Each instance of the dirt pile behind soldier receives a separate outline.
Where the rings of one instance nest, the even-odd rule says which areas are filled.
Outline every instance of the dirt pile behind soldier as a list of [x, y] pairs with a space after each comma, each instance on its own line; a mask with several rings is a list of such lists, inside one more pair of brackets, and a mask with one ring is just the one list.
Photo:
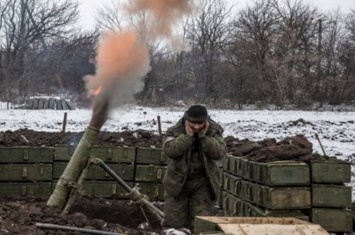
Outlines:
[[232, 155], [237, 156], [243, 156], [247, 158], [252, 161], [262, 162], [266, 162], [288, 160], [292, 160], [308, 162], [312, 160], [323, 160], [328, 159], [328, 157], [313, 153], [312, 145], [303, 135], [298, 135], [293, 137], [288, 137], [278, 142], [274, 139], [266, 139], [262, 141], [257, 142], [253, 142], [248, 140], [233, 140], [230, 137], [226, 138], [227, 147]]
[[[21, 130], [0, 132], [0, 146], [6, 147], [23, 146], [54, 146], [57, 144], [64, 144], [76, 146], [79, 142], [84, 132], [47, 132], [35, 131], [27, 129], [19, 129]], [[107, 146], [118, 146], [141, 147], [161, 147], [162, 145], [161, 137], [149, 131], [139, 129], [134, 131], [110, 132], [101, 131], [94, 145]]]

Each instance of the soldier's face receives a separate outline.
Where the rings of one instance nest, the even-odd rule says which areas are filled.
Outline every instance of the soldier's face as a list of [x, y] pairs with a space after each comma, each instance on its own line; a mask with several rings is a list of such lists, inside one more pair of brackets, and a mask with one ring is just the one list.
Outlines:
[[201, 131], [205, 126], [205, 122], [201, 123], [197, 123], [189, 122], [189, 124], [194, 133], [197, 133]]

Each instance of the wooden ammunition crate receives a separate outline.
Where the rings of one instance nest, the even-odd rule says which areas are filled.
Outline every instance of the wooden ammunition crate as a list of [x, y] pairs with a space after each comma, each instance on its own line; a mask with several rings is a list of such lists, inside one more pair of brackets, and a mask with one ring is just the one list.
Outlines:
[[[134, 164], [125, 164], [109, 163], [107, 164], [122, 180], [134, 181]], [[106, 171], [99, 166], [97, 165], [91, 165], [88, 170], [86, 174], [85, 179], [96, 180], [114, 180]], [[54, 162], [53, 167], [53, 179], [59, 179], [66, 167], [68, 162]]]
[[340, 184], [348, 182], [350, 182], [351, 176], [351, 167], [349, 162], [347, 162], [340, 160], [331, 160], [327, 161], [317, 161], [311, 162], [311, 179], [313, 183], [336, 183]]
[[149, 200], [157, 201], [158, 200], [164, 200], [164, 187], [162, 184], [158, 183], [150, 183], [142, 182], [137, 185], [137, 188], [138, 186], [140, 192], [145, 195], [148, 196]]
[[[106, 181], [107, 182], [97, 181], [85, 181], [83, 182], [83, 186], [84, 194], [86, 195], [99, 197], [112, 198], [128, 198], [128, 192], [124, 190], [122, 186], [118, 184], [119, 183], [114, 181], [110, 182]], [[131, 182], [125, 182], [131, 187], [133, 187], [133, 183]]]
[[164, 176], [166, 170], [166, 166], [145, 165], [137, 165], [136, 168], [135, 182], [162, 182], [162, 180]]
[[317, 208], [313, 208], [311, 211], [311, 221], [314, 223], [319, 224], [325, 229], [329, 232], [351, 232], [353, 224], [352, 219], [352, 215], [350, 210], [342, 209], [335, 209]]
[[47, 164], [38, 163], [34, 164], [4, 164], [0, 165], [0, 181], [51, 181], [52, 179], [52, 164]]
[[240, 196], [238, 190], [240, 190], [240, 181], [243, 179], [241, 178], [226, 172], [224, 172], [223, 175], [223, 189], [236, 196]]
[[47, 196], [51, 195], [52, 191], [52, 183], [50, 182], [20, 182], [12, 183], [9, 182], [5, 183], [0, 183], [0, 196]]
[[250, 192], [247, 200], [255, 204], [266, 208], [275, 210], [278, 209], [306, 209], [311, 208], [311, 191], [309, 187], [271, 187], [257, 184], [249, 183], [248, 188]]
[[249, 166], [250, 178], [251, 180], [259, 183], [271, 186], [306, 186], [310, 184], [310, 173], [309, 166], [304, 163], [293, 161], [280, 161], [276, 162], [263, 163], [257, 162], [249, 162], [250, 168]]
[[225, 157], [224, 164], [224, 169], [227, 171], [232, 174], [238, 175], [239, 174], [238, 169], [238, 164], [241, 158], [239, 157], [234, 156], [229, 154], [228, 153]]
[[240, 205], [242, 202], [243, 201], [239, 198], [231, 194], [226, 193], [228, 194], [224, 195], [226, 196], [225, 206], [225, 210], [227, 210], [230, 216], [243, 216], [241, 208], [240, 210]]
[[329, 207], [340, 208], [351, 207], [351, 202], [352, 196], [351, 191], [351, 187], [350, 187], [343, 185], [338, 185], [316, 184], [312, 184], [312, 206], [315, 207]]
[[[135, 162], [136, 150], [134, 147], [109, 147], [93, 146], [93, 147], [90, 153], [93, 157], [102, 159], [105, 163], [133, 163]], [[57, 161], [69, 161], [75, 150], [76, 146], [62, 145], [56, 145], [55, 147], [54, 160]]]
[[289, 234], [300, 235], [307, 234], [320, 235], [324, 235], [329, 234], [321, 226], [297, 219], [293, 218], [267, 218], [259, 217], [261, 218], [253, 217], [210, 217], [196, 216], [195, 221], [194, 228], [195, 234], [230, 234], [241, 235], [264, 234]]
[[10, 147], [12, 148], [6, 147], [0, 147], [0, 163], [49, 163], [53, 162], [54, 148], [52, 147]]
[[244, 201], [242, 206], [241, 207], [243, 210], [243, 216], [256, 217], [291, 217], [306, 221], [309, 221], [309, 216], [306, 214], [301, 211], [303, 210], [284, 210], [286, 209], [278, 210], [272, 210], [263, 208]]
[[[86, 180], [82, 183], [82, 187], [79, 191], [79, 194], [80, 193], [87, 196], [91, 196], [107, 198], [122, 199], [128, 199], [128, 192], [124, 190], [124, 189], [118, 182], [114, 181], [100, 181], [90, 180]], [[58, 180], [54, 180], [52, 183], [52, 191], [56, 187], [57, 181]], [[133, 182], [130, 182], [126, 181], [127, 185], [133, 188]]]
[[136, 159], [137, 164], [150, 164], [161, 165], [165, 165], [167, 164], [167, 160], [161, 148], [145, 148], [139, 147], [141, 148], [137, 148], [137, 161]]

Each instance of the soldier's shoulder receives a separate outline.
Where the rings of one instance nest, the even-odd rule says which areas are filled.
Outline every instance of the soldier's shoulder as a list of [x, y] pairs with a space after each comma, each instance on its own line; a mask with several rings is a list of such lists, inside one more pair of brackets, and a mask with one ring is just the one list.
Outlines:
[[221, 135], [224, 131], [224, 130], [220, 124], [219, 124], [215, 121], [211, 119], [209, 119], [210, 129], [211, 129], [220, 133]]
[[181, 134], [184, 130], [184, 128], [183, 123], [181, 118], [179, 121], [172, 126], [167, 129], [167, 133], [171, 133], [172, 134], [177, 135]]

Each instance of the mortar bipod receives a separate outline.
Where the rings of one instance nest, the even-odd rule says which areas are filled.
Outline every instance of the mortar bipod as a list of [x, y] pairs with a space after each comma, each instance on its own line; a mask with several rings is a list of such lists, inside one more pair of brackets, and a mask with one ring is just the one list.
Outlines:
[[111, 168], [100, 159], [96, 158], [95, 158], [91, 160], [92, 165], [93, 164], [98, 165], [102, 168], [112, 177], [122, 186], [124, 190], [128, 192], [128, 195], [131, 200], [136, 203], [140, 206], [145, 206], [156, 216], [159, 221], [162, 221], [164, 214], [162, 211], [150, 202], [149, 201], [145, 195], [141, 194], [137, 188], [137, 187], [132, 188], [128, 185], [127, 185], [125, 181], [120, 178]]

